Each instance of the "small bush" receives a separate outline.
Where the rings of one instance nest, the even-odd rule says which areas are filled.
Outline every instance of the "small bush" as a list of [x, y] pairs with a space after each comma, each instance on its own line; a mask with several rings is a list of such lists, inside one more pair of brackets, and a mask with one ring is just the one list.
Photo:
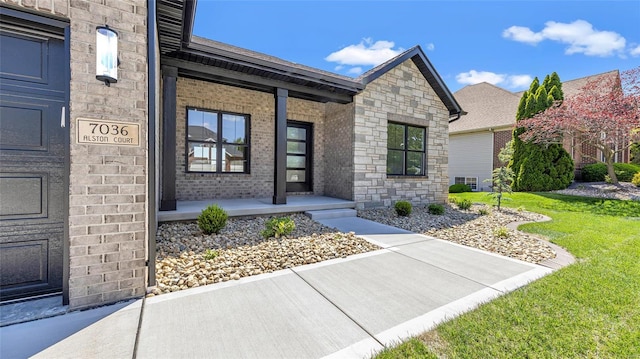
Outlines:
[[204, 253], [203, 257], [207, 260], [212, 260], [219, 256], [219, 252], [215, 250], [209, 249], [207, 249]]
[[197, 219], [198, 226], [206, 235], [213, 234], [218, 234], [222, 228], [226, 226], [228, 215], [222, 208], [217, 205], [210, 205], [201, 212]]
[[465, 184], [454, 184], [449, 187], [449, 193], [455, 193], [472, 192], [472, 190], [470, 186]]
[[478, 210], [478, 214], [481, 215], [488, 215], [490, 212], [488, 208], [484, 207], [483, 207], [479, 209]]
[[511, 235], [506, 227], [499, 227], [494, 230], [494, 236], [501, 238], [507, 238]]
[[265, 230], [261, 231], [261, 235], [266, 239], [274, 237], [279, 238], [282, 236], [286, 236], [291, 234], [295, 228], [295, 222], [291, 218], [287, 217], [275, 217], [268, 220], [265, 224]]
[[637, 172], [632, 179], [631, 183], [638, 187], [640, 187], [640, 172]]
[[406, 201], [399, 201], [395, 203], [394, 208], [398, 216], [408, 216], [411, 214], [412, 210], [412, 206], [410, 202]]
[[[600, 163], [586, 165], [582, 170], [582, 180], [585, 182], [601, 182], [605, 181], [608, 174], [606, 164], [601, 163]], [[614, 170], [619, 181], [624, 182], [630, 182], [632, 179], [634, 174], [640, 171], [640, 166], [638, 165], [626, 163], [614, 163]]]
[[460, 199], [456, 201], [456, 204], [460, 210], [467, 210], [471, 208], [472, 204], [472, 202], [468, 199]]
[[445, 209], [443, 205], [439, 204], [430, 204], [428, 207], [428, 212], [433, 215], [442, 215], [445, 213]]

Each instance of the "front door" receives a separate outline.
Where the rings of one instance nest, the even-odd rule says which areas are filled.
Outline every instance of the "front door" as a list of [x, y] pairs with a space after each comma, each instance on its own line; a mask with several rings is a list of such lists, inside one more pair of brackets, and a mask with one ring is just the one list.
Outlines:
[[49, 35], [31, 28], [27, 31], [21, 31], [16, 27], [0, 26], [0, 133], [0, 297], [2, 301], [62, 291], [63, 276], [64, 198], [69, 193], [65, 186], [65, 165], [67, 147], [64, 142], [67, 122], [65, 118], [66, 96], [65, 45], [60, 35]]
[[313, 190], [312, 183], [312, 175], [313, 171], [312, 162], [312, 150], [313, 128], [311, 123], [292, 121], [287, 121], [287, 166], [286, 175], [287, 181], [286, 188], [287, 192], [307, 192]]

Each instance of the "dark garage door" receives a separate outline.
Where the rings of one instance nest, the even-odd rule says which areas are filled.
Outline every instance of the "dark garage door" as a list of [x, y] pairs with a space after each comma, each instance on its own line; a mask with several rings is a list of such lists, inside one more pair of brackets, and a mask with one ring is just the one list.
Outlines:
[[2, 22], [0, 29], [0, 283], [0, 297], [2, 301], [61, 291], [63, 274], [63, 248], [64, 196], [68, 195], [65, 185], [65, 161], [66, 157], [65, 132], [68, 128], [61, 127], [62, 114], [65, 110], [65, 76], [65, 52], [64, 42], [59, 36], [47, 34], [32, 28], [19, 29]]

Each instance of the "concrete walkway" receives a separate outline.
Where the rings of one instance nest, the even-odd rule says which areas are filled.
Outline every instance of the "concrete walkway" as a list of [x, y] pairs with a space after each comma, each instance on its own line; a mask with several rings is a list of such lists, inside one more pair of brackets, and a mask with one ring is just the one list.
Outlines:
[[381, 246], [382, 250], [207, 286], [91, 310], [0, 328], [0, 357], [5, 358], [35, 357], [40, 358], [322, 358], [367, 358], [383, 348], [429, 329], [442, 322], [550, 273], [552, 269], [519, 261], [353, 217], [321, 220], [323, 224], [345, 231], [352, 231]]

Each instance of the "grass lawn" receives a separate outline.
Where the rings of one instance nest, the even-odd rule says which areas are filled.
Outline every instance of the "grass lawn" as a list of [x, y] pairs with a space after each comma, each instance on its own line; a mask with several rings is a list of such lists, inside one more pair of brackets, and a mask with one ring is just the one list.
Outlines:
[[[510, 207], [523, 207], [527, 210], [544, 214], [552, 218], [551, 222], [529, 224], [519, 227], [525, 231], [545, 235], [553, 242], [567, 249], [578, 259], [576, 263], [495, 300], [400, 345], [380, 353], [377, 358], [640, 358], [640, 202], [608, 200], [543, 193], [513, 193], [503, 205]], [[470, 199], [474, 202], [491, 203], [491, 198], [485, 193], [464, 193], [451, 196]]]

